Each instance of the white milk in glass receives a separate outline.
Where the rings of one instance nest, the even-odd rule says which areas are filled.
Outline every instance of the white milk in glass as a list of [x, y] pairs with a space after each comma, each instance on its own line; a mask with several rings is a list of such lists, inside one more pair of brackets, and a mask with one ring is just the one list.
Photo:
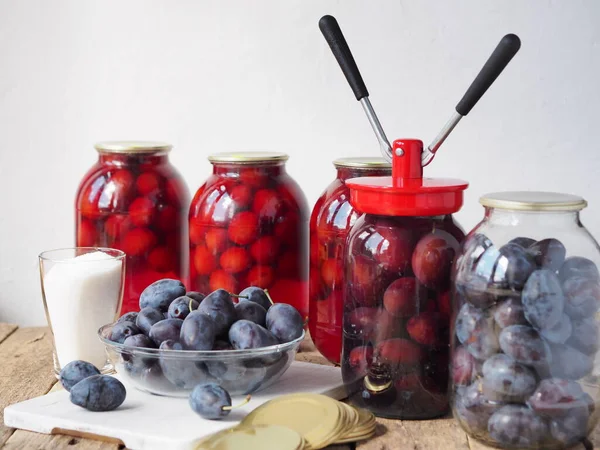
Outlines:
[[44, 278], [44, 287], [47, 309], [54, 337], [55, 347], [61, 369], [72, 360], [86, 360], [101, 369], [107, 363], [104, 346], [96, 333], [101, 326], [114, 321], [121, 295], [122, 259], [116, 259], [100, 250], [55, 263], [46, 274]]

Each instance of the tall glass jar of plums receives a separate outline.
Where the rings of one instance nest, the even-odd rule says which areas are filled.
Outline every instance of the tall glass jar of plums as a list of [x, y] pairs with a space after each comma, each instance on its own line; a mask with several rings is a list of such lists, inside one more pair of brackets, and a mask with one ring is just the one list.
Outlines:
[[296, 182], [287, 174], [285, 164], [288, 158], [287, 154], [265, 152], [218, 153], [208, 157], [213, 166], [213, 173], [197, 191], [192, 201], [189, 216], [190, 238], [190, 289], [206, 293], [222, 288], [236, 294], [246, 286], [257, 286], [267, 290], [274, 301], [288, 303], [296, 307], [305, 318], [308, 314], [308, 206], [304, 195]]
[[369, 409], [378, 416], [402, 419], [424, 419], [444, 415], [448, 410], [448, 383], [451, 268], [465, 234], [451, 216], [461, 208], [467, 183], [461, 180], [424, 178], [421, 164], [422, 142], [417, 140], [396, 140], [393, 144], [392, 176], [347, 179], [352, 206], [363, 213], [350, 230], [345, 251], [345, 269], [342, 374], [349, 398], [353, 404]]
[[309, 328], [313, 342], [322, 355], [335, 364], [340, 364], [342, 341], [343, 296], [343, 268], [345, 243], [349, 231], [361, 214], [350, 205], [350, 192], [344, 181], [350, 178], [370, 176], [391, 176], [391, 164], [382, 158], [354, 157], [335, 160], [333, 164], [337, 171], [337, 177], [326, 189], [318, 199], [312, 211], [310, 222], [310, 239]]
[[505, 192], [486, 195], [479, 200], [485, 208], [485, 218], [469, 233], [455, 265], [454, 314], [452, 333], [452, 408], [462, 427], [472, 436], [486, 443], [503, 448], [542, 449], [564, 449], [584, 441], [598, 421], [599, 391], [598, 369], [600, 288], [600, 247], [580, 221], [579, 212], [587, 205], [583, 199], [572, 195], [538, 192]]
[[94, 146], [99, 154], [98, 160], [85, 175], [78, 188], [75, 204], [76, 228], [76, 245], [82, 247], [107, 247], [119, 249], [126, 253], [126, 274], [122, 312], [139, 311], [139, 296], [146, 286], [161, 278], [172, 278], [187, 283], [188, 269], [187, 219], [189, 200], [189, 192], [181, 176], [168, 160], [171, 145], [158, 142], [103, 142]]

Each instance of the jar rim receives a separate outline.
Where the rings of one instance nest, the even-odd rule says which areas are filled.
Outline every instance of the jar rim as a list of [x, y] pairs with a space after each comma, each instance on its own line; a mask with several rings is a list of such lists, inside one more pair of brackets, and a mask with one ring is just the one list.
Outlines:
[[281, 152], [255, 151], [245, 151], [243, 152], [228, 152], [216, 153], [208, 156], [209, 162], [214, 163], [248, 164], [276, 162], [284, 162], [289, 159], [289, 155]]
[[383, 158], [379, 157], [346, 157], [342, 158], [339, 158], [333, 161], [333, 165], [337, 168], [346, 168], [369, 169], [374, 169], [378, 168], [387, 169], [391, 169], [391, 163]]
[[97, 143], [94, 147], [101, 154], [113, 153], [111, 154], [164, 154], [170, 152], [172, 148], [172, 145], [164, 142], [156, 141], [105, 141]]
[[587, 201], [580, 196], [562, 193], [539, 191], [507, 191], [503, 192], [488, 193], [480, 198], [479, 202], [485, 207], [508, 210], [535, 211], [579, 211], [583, 209], [587, 206]]

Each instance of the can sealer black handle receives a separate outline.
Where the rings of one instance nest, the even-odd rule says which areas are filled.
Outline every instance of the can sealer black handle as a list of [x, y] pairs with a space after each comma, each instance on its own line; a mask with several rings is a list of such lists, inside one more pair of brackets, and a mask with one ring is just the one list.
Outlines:
[[519, 37], [514, 34], [507, 34], [501, 40], [483, 67], [462, 98], [456, 106], [456, 112], [462, 116], [466, 116], [480, 99], [501, 73], [519, 50], [521, 45]]
[[323, 35], [342, 70], [357, 100], [370, 96], [368, 91], [352, 54], [336, 19], [330, 15], [325, 15], [319, 21], [319, 27]]

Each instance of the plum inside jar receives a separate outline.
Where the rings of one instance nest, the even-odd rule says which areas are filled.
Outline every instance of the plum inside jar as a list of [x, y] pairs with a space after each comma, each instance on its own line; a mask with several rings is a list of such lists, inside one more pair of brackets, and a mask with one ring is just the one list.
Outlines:
[[464, 235], [451, 216], [431, 217], [386, 217], [367, 214], [358, 219], [349, 236], [346, 252], [346, 281], [344, 303], [342, 375], [351, 401], [374, 412], [377, 416], [404, 419], [422, 419], [442, 416], [448, 412], [448, 381], [451, 268]]
[[308, 214], [306, 201], [300, 188], [287, 173], [285, 167], [287, 155], [278, 153], [261, 153], [245, 152], [233, 154], [219, 154], [208, 157], [213, 165], [213, 173], [199, 189], [192, 201], [189, 214], [190, 240], [190, 289], [206, 293], [222, 288], [236, 294], [246, 286], [256, 286], [267, 289], [274, 301], [288, 303], [297, 308], [304, 317], [308, 316]]
[[600, 260], [597, 243], [580, 222], [579, 211], [587, 204], [579, 197], [557, 193], [507, 192], [486, 195], [480, 201], [486, 208], [485, 218], [469, 235], [463, 246], [454, 270], [454, 305], [456, 313], [453, 324], [451, 370], [453, 410], [461, 425], [470, 435], [488, 444], [503, 448], [538, 449], [565, 449], [582, 442], [597, 423], [598, 378], [593, 368], [599, 347], [600, 327], [596, 316], [600, 308], [600, 275], [597, 264]]
[[345, 184], [346, 179], [363, 176], [382, 176], [391, 174], [391, 165], [381, 158], [344, 158], [333, 161], [337, 171], [337, 178], [327, 187], [314, 206], [310, 221], [310, 230], [309, 327], [312, 339], [319, 352], [334, 364], [340, 364], [342, 345], [343, 295], [343, 269], [345, 242], [350, 229], [361, 215], [350, 204], [350, 190]]
[[122, 250], [127, 254], [125, 285], [121, 313], [139, 310], [139, 296], [146, 286], [162, 278], [172, 278], [187, 282], [188, 273], [187, 210], [189, 202], [189, 192], [179, 173], [169, 162], [168, 156], [171, 146], [167, 144], [148, 142], [106, 142], [95, 145], [99, 155], [97, 163], [91, 168], [80, 183], [76, 198], [76, 245], [83, 247], [107, 247]]

